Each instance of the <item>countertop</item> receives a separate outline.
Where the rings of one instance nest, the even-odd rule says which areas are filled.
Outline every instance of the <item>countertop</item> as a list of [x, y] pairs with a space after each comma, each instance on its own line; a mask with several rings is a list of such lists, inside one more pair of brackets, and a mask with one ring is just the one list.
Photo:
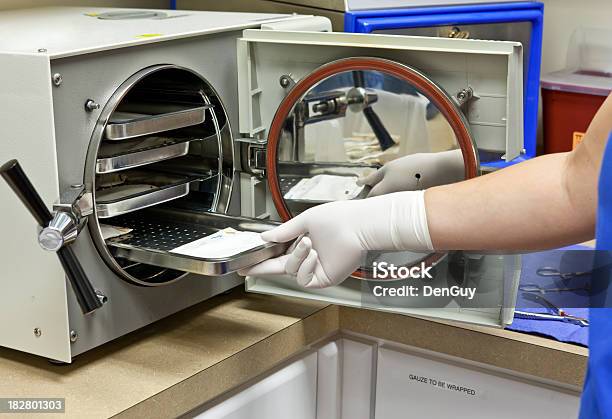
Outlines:
[[587, 349], [546, 339], [504, 330], [466, 326], [293, 299], [249, 294], [235, 288], [230, 294], [219, 296], [153, 324], [77, 357], [71, 365], [53, 365], [44, 359], [0, 347], [0, 397], [65, 397], [67, 417], [166, 417], [184, 414], [204, 403], [262, 374], [303, 351], [316, 342], [338, 335], [365, 335], [465, 359], [547, 382], [554, 382], [577, 390], [581, 386], [586, 366]]

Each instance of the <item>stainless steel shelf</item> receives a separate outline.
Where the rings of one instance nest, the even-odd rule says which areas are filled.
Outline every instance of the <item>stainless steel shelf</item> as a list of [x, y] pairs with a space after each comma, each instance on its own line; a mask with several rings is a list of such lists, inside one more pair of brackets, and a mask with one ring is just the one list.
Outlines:
[[117, 174], [106, 175], [98, 182], [103, 185], [105, 181], [108, 186], [96, 191], [95, 196], [96, 213], [98, 218], [109, 218], [139, 210], [186, 196], [193, 184], [205, 180], [207, 177], [193, 177], [137, 170], [133, 170]]
[[112, 114], [110, 120], [105, 128], [105, 139], [113, 141], [122, 140], [135, 137], [154, 134], [200, 124], [204, 122], [206, 110], [210, 108], [210, 105], [195, 107], [170, 112], [155, 114], [147, 114], [117, 111]]
[[134, 144], [126, 144], [126, 142], [132, 142], [135, 140], [127, 140], [120, 142], [110, 142], [101, 145], [96, 164], [96, 174], [110, 173], [154, 163], [182, 156], [188, 154], [191, 141], [195, 141], [198, 139], [176, 139], [164, 137], [147, 137]]
[[212, 213], [150, 209], [136, 216], [130, 215], [113, 220], [114, 225], [132, 228], [133, 232], [107, 240], [107, 244], [115, 256], [131, 261], [176, 270], [211, 276], [228, 274], [261, 262], [269, 258], [281, 255], [288, 247], [288, 243], [268, 243], [253, 249], [225, 258], [201, 258], [173, 253], [172, 249], [206, 236], [228, 227], [241, 231], [263, 232], [274, 227], [278, 224], [255, 219]]

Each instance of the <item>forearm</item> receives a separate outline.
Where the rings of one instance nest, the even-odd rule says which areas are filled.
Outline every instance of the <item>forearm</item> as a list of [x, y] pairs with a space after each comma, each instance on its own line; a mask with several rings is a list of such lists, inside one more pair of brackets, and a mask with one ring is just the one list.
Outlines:
[[583, 167], [578, 161], [581, 156], [574, 153], [562, 153], [540, 157], [500, 171], [457, 184], [440, 186], [427, 190], [425, 198], [429, 231], [435, 249], [446, 250], [535, 250], [562, 246], [592, 239], [594, 235], [597, 176], [590, 173], [592, 166], [582, 178], [576, 179]]
[[597, 203], [597, 186], [603, 153], [612, 128], [612, 95], [610, 95], [596, 114], [585, 135], [583, 142], [572, 152], [543, 156], [497, 172], [456, 184], [427, 189], [425, 199], [428, 227], [434, 248], [442, 250], [536, 250], [562, 246], [588, 240], [594, 237]]

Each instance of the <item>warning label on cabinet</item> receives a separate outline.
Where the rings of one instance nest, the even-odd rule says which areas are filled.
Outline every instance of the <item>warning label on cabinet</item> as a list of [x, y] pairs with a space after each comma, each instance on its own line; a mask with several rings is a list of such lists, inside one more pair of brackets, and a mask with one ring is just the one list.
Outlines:
[[440, 390], [444, 390], [452, 392], [463, 395], [467, 397], [480, 397], [481, 393], [480, 391], [473, 387], [452, 383], [441, 379], [424, 376], [422, 375], [410, 374], [409, 378], [413, 381], [421, 384], [433, 387]]

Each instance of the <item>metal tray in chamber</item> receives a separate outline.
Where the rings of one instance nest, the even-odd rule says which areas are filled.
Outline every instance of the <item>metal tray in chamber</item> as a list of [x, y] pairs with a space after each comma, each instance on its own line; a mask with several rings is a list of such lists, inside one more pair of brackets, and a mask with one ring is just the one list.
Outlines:
[[171, 250], [229, 227], [239, 231], [263, 232], [274, 227], [278, 224], [257, 219], [231, 216], [215, 213], [180, 211], [168, 209], [153, 208], [136, 214], [117, 217], [112, 220], [112, 226], [129, 228], [133, 231], [123, 235], [109, 239], [105, 242], [115, 257], [139, 263], [210, 276], [217, 276], [231, 273], [282, 254], [289, 246], [285, 243], [266, 243], [253, 249], [224, 258], [200, 258], [174, 253]]
[[205, 120], [205, 111], [210, 108], [209, 104], [204, 106], [190, 107], [185, 108], [177, 107], [169, 112], [157, 113], [154, 106], [146, 113], [123, 111], [114, 112], [105, 128], [105, 139], [110, 140], [122, 140], [130, 138], [183, 128], [203, 123]]
[[110, 173], [155, 163], [187, 155], [189, 151], [190, 142], [201, 140], [196, 138], [176, 138], [161, 136], [154, 136], [127, 140], [120, 142], [101, 142], [96, 164], [96, 174]]
[[98, 182], [99, 187], [96, 191], [96, 211], [98, 218], [106, 218], [118, 216], [166, 202], [186, 196], [189, 192], [192, 184], [203, 180], [207, 177], [189, 176], [135, 169], [119, 173], [101, 176]]

